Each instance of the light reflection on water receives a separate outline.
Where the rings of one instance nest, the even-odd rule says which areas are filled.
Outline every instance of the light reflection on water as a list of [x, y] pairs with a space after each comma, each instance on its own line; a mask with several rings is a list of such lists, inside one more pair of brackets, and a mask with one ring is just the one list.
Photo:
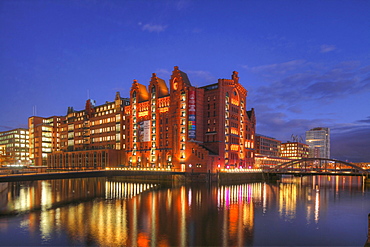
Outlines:
[[278, 183], [266, 183], [262, 182], [220, 186], [200, 185], [167, 186], [145, 183], [133, 183], [103, 178], [90, 178], [8, 183], [8, 188], [0, 194], [0, 215], [0, 238], [5, 240], [4, 245], [86, 245], [109, 246], [222, 246], [301, 245], [364, 245], [367, 235], [367, 215], [370, 211], [370, 202], [369, 189], [364, 186], [360, 177], [317, 176], [315, 177], [285, 177]]

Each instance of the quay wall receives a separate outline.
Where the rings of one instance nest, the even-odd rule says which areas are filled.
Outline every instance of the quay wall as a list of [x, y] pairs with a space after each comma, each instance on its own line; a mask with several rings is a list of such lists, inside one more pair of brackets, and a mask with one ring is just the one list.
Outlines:
[[247, 182], [260, 181], [264, 180], [264, 178], [263, 173], [259, 173], [255, 172], [257, 173], [219, 173], [218, 176], [218, 181], [223, 184], [226, 183], [242, 183]]
[[201, 173], [169, 172], [152, 172], [148, 171], [144, 172], [140, 171], [129, 171], [99, 170], [97, 171], [83, 171], [65, 172], [51, 171], [46, 173], [24, 174], [17, 174], [5, 176], [0, 176], [0, 182], [4, 182], [36, 180], [62, 179], [69, 178], [96, 177], [120, 177], [120, 180], [142, 182], [149, 182], [156, 183], [154, 182], [172, 181], [182, 183], [200, 182], [198, 183], [213, 182], [229, 183], [234, 182], [239, 183], [252, 181], [263, 180], [263, 173]]

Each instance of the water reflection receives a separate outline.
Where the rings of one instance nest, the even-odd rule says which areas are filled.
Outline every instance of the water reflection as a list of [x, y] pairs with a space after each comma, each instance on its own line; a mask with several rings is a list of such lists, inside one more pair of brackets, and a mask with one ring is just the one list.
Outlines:
[[0, 214], [16, 213], [33, 210], [46, 210], [55, 207], [61, 206], [64, 204], [81, 200], [93, 199], [97, 197], [103, 197], [105, 194], [105, 178], [81, 178], [79, 179], [71, 179], [49, 180], [38, 181], [16, 182], [9, 182], [6, 189], [1, 193], [2, 204], [1, 202]]
[[[256, 226], [264, 217], [274, 219], [275, 215], [284, 222], [296, 222], [303, 214], [305, 225], [319, 224], [321, 212], [328, 207], [328, 202], [342, 196], [341, 192], [352, 193], [360, 191], [365, 192], [359, 177], [336, 177], [287, 177], [278, 183], [250, 183], [238, 185], [211, 186], [207, 185], [191, 186], [165, 187], [155, 184], [122, 182], [105, 178], [92, 178], [38, 181], [24, 183], [8, 183], [8, 188], [1, 192], [1, 214], [31, 211], [22, 215], [19, 227], [30, 234], [24, 239], [20, 238], [11, 243], [23, 245], [31, 240], [38, 244], [57, 244], [62, 238], [66, 245], [131, 246], [242, 246], [260, 243], [260, 226]], [[9, 218], [1, 217], [0, 221], [2, 228], [0, 236], [14, 226]]]

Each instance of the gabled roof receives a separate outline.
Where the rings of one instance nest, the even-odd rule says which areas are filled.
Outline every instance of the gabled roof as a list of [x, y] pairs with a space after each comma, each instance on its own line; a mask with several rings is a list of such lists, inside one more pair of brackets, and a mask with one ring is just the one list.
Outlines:
[[167, 86], [164, 80], [156, 76], [156, 73], [153, 73], [152, 75], [151, 82], [156, 84], [157, 89], [158, 97], [161, 97], [169, 95], [169, 91]]
[[174, 66], [174, 70], [171, 77], [172, 79], [177, 77], [181, 77], [179, 78], [181, 79], [183, 84], [188, 86], [192, 86], [191, 85], [190, 81], [186, 73], [180, 70], [179, 70], [178, 66]]
[[137, 82], [137, 80], [134, 80], [131, 88], [131, 92], [134, 91], [136, 91], [137, 95], [137, 102], [141, 102], [149, 100], [149, 94], [146, 87], [143, 85]]
[[254, 108], [250, 108], [252, 109], [249, 111], [247, 111], [247, 115], [248, 117], [251, 121], [255, 121], [255, 113]]
[[160, 78], [158, 78], [159, 96], [158, 94], [159, 98], [160, 97], [164, 96], [169, 95], [169, 91], [167, 86], [164, 80]]

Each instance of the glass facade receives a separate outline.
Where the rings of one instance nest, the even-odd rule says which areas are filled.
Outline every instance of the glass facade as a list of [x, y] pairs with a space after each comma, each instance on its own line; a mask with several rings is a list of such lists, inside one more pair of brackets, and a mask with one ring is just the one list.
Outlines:
[[330, 129], [328, 128], [324, 128], [320, 127], [318, 128], [314, 128], [308, 131], [306, 131], [306, 144], [309, 145], [309, 157], [314, 158], [330, 158]]
[[0, 132], [0, 161], [1, 165], [9, 165], [16, 166], [25, 165], [29, 165], [30, 161], [29, 152], [29, 130], [22, 128], [18, 128], [20, 129], [16, 129], [8, 131]]

